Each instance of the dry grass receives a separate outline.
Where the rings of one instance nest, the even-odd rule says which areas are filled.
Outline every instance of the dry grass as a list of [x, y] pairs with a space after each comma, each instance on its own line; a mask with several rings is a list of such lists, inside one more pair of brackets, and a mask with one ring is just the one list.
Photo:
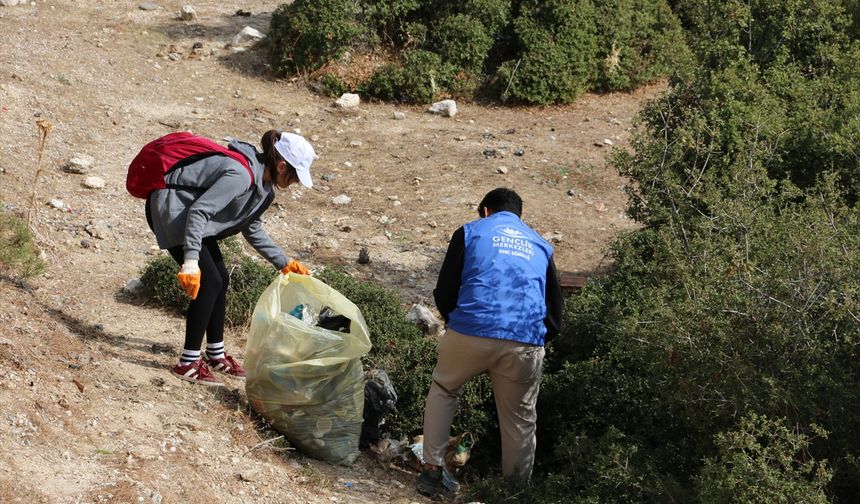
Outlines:
[[358, 51], [349, 53], [338, 60], [329, 62], [309, 75], [313, 79], [319, 79], [325, 75], [333, 76], [345, 84], [351, 89], [355, 89], [362, 83], [370, 79], [379, 67], [397, 61], [397, 57], [393, 52], [382, 50], [372, 52]]

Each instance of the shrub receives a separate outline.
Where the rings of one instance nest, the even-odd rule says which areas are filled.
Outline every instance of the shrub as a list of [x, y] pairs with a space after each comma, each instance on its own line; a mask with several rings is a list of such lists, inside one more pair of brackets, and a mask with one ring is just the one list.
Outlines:
[[469, 15], [458, 14], [442, 19], [436, 26], [433, 46], [443, 61], [468, 74], [473, 75], [480, 74], [485, 57], [493, 42], [482, 23]]
[[[438, 0], [337, 0], [333, 2], [298, 1], [278, 8], [273, 14], [270, 29], [270, 61], [276, 74], [313, 70], [312, 79], [323, 79], [321, 88], [330, 93], [343, 89], [342, 83], [374, 98], [410, 102], [428, 102], [440, 95], [473, 97], [476, 90], [483, 96], [515, 102], [545, 104], [570, 102], [591, 85], [600, 90], [628, 89], [665, 74], [684, 49], [676, 19], [663, 0], [460, 0], [453, 2]], [[333, 81], [324, 69], [334, 64], [348, 46], [358, 53], [395, 55], [370, 76], [347, 77], [342, 73]], [[607, 13], [597, 20], [594, 1]]]
[[433, 52], [421, 50], [411, 50], [404, 53], [404, 60], [401, 66], [390, 64], [380, 67], [370, 80], [360, 87], [360, 92], [376, 98], [404, 102], [428, 103], [434, 101], [440, 91], [450, 84], [453, 77], [453, 68], [449, 65], [443, 63], [439, 55]]
[[364, 31], [356, 21], [355, 3], [351, 0], [335, 0], [320, 2], [309, 0], [296, 0], [292, 3], [281, 5], [272, 14], [269, 32], [270, 48], [269, 59], [275, 73], [284, 74], [302, 70], [314, 70], [329, 60], [338, 58], [344, 49], [350, 45]]
[[715, 441], [720, 454], [706, 460], [700, 483], [699, 499], [702, 504], [806, 503], [826, 504], [830, 502], [823, 489], [831, 477], [825, 461], [817, 461], [808, 452], [810, 441], [806, 435], [789, 429], [781, 422], [752, 414], [742, 419], [737, 430], [718, 434]]
[[463, 6], [462, 13], [480, 21], [485, 29], [485, 33], [492, 39], [508, 24], [511, 18], [512, 3], [511, 0], [465, 0]]
[[36, 276], [42, 273], [45, 267], [44, 263], [39, 257], [39, 253], [29, 229], [21, 219], [0, 208], [0, 274], [7, 275], [23, 280]]
[[409, 15], [423, 4], [422, 0], [361, 0], [363, 20], [377, 33], [382, 41], [391, 41], [400, 38]]
[[594, 6], [590, 0], [524, 0], [520, 5], [520, 14], [514, 21], [515, 30], [521, 49], [518, 55], [500, 66], [496, 76], [496, 93], [504, 100], [540, 104], [546, 104], [571, 101], [584, 91], [593, 77], [595, 69], [593, 57], [596, 51], [595, 18]]
[[776, 63], [795, 62], [809, 74], [820, 74], [831, 66], [840, 46], [847, 42], [846, 33], [851, 19], [845, 14], [842, 3], [828, 0], [767, 0], [752, 2], [741, 0], [729, 0], [721, 2], [700, 2], [696, 0], [677, 0], [676, 11], [690, 31], [690, 44], [705, 63], [706, 68], [723, 68], [724, 63], [730, 64], [742, 55], [748, 56], [755, 64], [764, 69]]
[[597, 63], [596, 89], [606, 91], [628, 90], [668, 74], [685, 53], [686, 47], [680, 25], [665, 0], [595, 0], [597, 41], [596, 59]]

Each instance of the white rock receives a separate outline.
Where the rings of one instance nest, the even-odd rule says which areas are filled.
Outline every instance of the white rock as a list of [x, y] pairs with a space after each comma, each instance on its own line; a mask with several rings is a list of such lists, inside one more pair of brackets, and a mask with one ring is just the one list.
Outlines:
[[543, 234], [542, 237], [549, 242], [554, 243], [561, 243], [563, 240], [563, 234], [557, 230], [552, 232]]
[[231, 45], [234, 46], [239, 46], [246, 43], [250, 43], [264, 39], [266, 35], [256, 29], [246, 25], [237, 35], [232, 38]]
[[607, 138], [603, 140], [604, 145], [611, 146], [613, 145], [613, 141], [610, 139]]
[[65, 204], [63, 200], [57, 199], [51, 199], [48, 203], [51, 207], [56, 209], [61, 210], [65, 208]]
[[442, 325], [430, 309], [421, 304], [414, 304], [406, 314], [407, 320], [415, 324], [426, 334], [435, 334], [438, 332]]
[[335, 103], [336, 106], [343, 109], [348, 109], [357, 108], [360, 103], [360, 98], [358, 94], [348, 93], [344, 93]]
[[75, 154], [63, 168], [64, 172], [79, 174], [84, 174], [90, 171], [95, 161], [93, 157], [85, 154]]
[[346, 205], [350, 203], [352, 201], [350, 197], [344, 194], [342, 194], [332, 198], [332, 203], [336, 205]]
[[15, 6], [19, 4], [19, 0], [0, 0], [0, 6]]
[[143, 285], [139, 278], [132, 278], [127, 281], [122, 289], [124, 293], [135, 295], [141, 293], [143, 290]]
[[455, 101], [448, 99], [432, 104], [428, 111], [428, 112], [441, 115], [448, 117], [454, 117], [457, 113], [457, 106]]
[[197, 13], [193, 6], [189, 5], [183, 5], [180, 10], [180, 19], [185, 21], [189, 21], [197, 18]]
[[97, 189], [101, 189], [105, 187], [105, 182], [102, 178], [95, 176], [91, 176], [86, 178], [83, 185], [88, 188]]
[[401, 112], [394, 112], [393, 114], [393, 118], [396, 120], [404, 120], [406, 116], [405, 113]]
[[500, 174], [507, 174], [509, 170], [507, 167], [503, 166], [499, 166], [498, 168], [497, 166], [496, 172]]

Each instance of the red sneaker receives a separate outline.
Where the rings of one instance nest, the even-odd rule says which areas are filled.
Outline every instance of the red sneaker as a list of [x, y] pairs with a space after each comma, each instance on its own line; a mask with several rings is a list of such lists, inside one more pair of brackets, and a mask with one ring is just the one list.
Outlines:
[[205, 354], [203, 358], [206, 363], [212, 370], [224, 373], [239, 379], [245, 379], [245, 370], [233, 357], [225, 353], [222, 358], [212, 359], [208, 358]]
[[172, 374], [179, 378], [190, 382], [197, 383], [209, 386], [221, 387], [225, 384], [217, 379], [211, 372], [202, 358], [197, 360], [187, 365], [177, 365], [171, 369]]

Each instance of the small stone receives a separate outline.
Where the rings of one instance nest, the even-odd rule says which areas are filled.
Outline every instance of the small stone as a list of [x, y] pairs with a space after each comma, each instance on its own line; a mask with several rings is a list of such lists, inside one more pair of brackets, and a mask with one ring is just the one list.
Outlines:
[[321, 177], [323, 181], [330, 182], [336, 179], [337, 175], [335, 174], [323, 174]]
[[260, 31], [249, 26], [245, 26], [238, 34], [234, 36], [231, 42], [231, 46], [239, 46], [246, 43], [250, 43], [264, 39], [267, 36]]
[[465, 141], [467, 137], [462, 135], [458, 136], [457, 135], [454, 139], [457, 141]]
[[107, 226], [105, 224], [98, 222], [90, 222], [84, 228], [91, 237], [98, 239], [106, 239], [109, 233]]
[[363, 142], [359, 140], [352, 140], [349, 144], [350, 148], [351, 147], [357, 148], [362, 146], [363, 144]]
[[345, 194], [342, 194], [332, 198], [332, 203], [336, 205], [346, 205], [350, 203], [352, 201], [350, 197]]
[[608, 145], [606, 146], [611, 146], [613, 145], [613, 141], [610, 139], [607, 138], [603, 140], [603, 144]]
[[69, 160], [67, 164], [63, 168], [64, 172], [77, 174], [84, 174], [90, 171], [95, 161], [93, 157], [85, 154], [77, 154]]
[[151, 11], [159, 9], [159, 5], [157, 3], [153, 2], [143, 2], [138, 5], [140, 10], [149, 11]]
[[123, 293], [135, 295], [141, 293], [143, 290], [143, 285], [139, 278], [130, 278], [125, 284], [123, 288]]
[[512, 153], [516, 156], [523, 156], [525, 152], [522, 148], [518, 148]]
[[343, 93], [337, 101], [335, 101], [335, 106], [342, 109], [353, 109], [358, 107], [360, 103], [360, 97], [358, 94], [348, 93]]
[[507, 167], [503, 166], [499, 166], [498, 168], [497, 166], [496, 172], [500, 174], [507, 174], [509, 170]]
[[359, 252], [358, 259], [358, 263], [361, 264], [366, 264], [370, 262], [370, 256], [369, 252], [367, 248], [362, 247]]
[[578, 196], [578, 194], [576, 190], [572, 188], [567, 191], [567, 195], [570, 196], [575, 197], [573, 196]]
[[180, 10], [180, 19], [184, 21], [189, 21], [193, 20], [197, 18], [197, 13], [193, 6], [189, 5], [183, 5]]
[[440, 115], [447, 117], [453, 117], [458, 113], [456, 102], [450, 99], [441, 101], [433, 104], [428, 108], [428, 112]]
[[404, 120], [406, 116], [405, 113], [395, 111], [393, 114], [393, 118], [396, 120]]
[[442, 326], [441, 322], [436, 317], [430, 309], [423, 305], [419, 304], [414, 304], [406, 314], [406, 319], [419, 327], [426, 335], [436, 334]]
[[51, 199], [48, 203], [48, 205], [55, 209], [62, 210], [65, 208], [65, 204], [63, 200], [57, 199]]
[[102, 178], [95, 176], [90, 176], [92, 177], [87, 177], [83, 184], [85, 187], [93, 189], [101, 189], [105, 187], [105, 182]]
[[561, 243], [563, 240], [563, 234], [558, 231], [554, 231], [550, 233], [545, 233], [542, 237], [547, 241], [553, 243]]

